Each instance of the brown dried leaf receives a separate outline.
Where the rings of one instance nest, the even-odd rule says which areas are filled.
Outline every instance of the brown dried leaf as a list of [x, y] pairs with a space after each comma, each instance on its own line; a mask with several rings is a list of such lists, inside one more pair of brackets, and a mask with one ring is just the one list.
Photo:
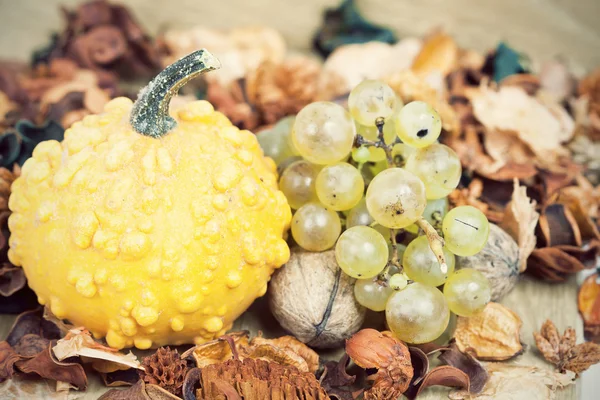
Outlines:
[[428, 372], [420, 385], [411, 388], [404, 394], [408, 399], [412, 400], [418, 397], [423, 390], [431, 386], [441, 386], [457, 388], [470, 392], [470, 385], [469, 376], [464, 372], [457, 368], [448, 365], [444, 365], [435, 368]]
[[135, 384], [139, 379], [139, 375], [136, 369], [131, 368], [126, 370], [118, 370], [113, 372], [107, 373], [100, 372], [100, 374], [105, 386], [110, 387], [131, 386]]
[[413, 377], [410, 383], [410, 386], [415, 386], [419, 384], [426, 375], [429, 369], [429, 360], [427, 356], [423, 350], [418, 347], [411, 346], [409, 349], [411, 357], [411, 362], [413, 369]]
[[569, 370], [578, 374], [588, 369], [592, 365], [600, 363], [600, 345], [595, 343], [585, 342], [570, 348], [565, 357], [561, 370]]
[[356, 376], [347, 374], [346, 368], [349, 362], [349, 356], [345, 353], [339, 361], [327, 361], [324, 366], [323, 371], [319, 378], [320, 383], [330, 397], [336, 398], [340, 400], [351, 400], [355, 398], [352, 395], [352, 389], [348, 387], [355, 382]]
[[365, 399], [376, 398], [376, 393], [383, 392], [388, 392], [396, 397], [405, 392], [409, 385], [413, 376], [413, 371], [409, 349], [406, 345], [394, 337], [391, 332], [381, 332], [368, 328], [359, 331], [346, 341], [346, 352], [355, 363], [362, 368], [376, 368], [377, 372], [368, 379], [373, 381], [373, 387], [365, 392]]
[[505, 131], [497, 129], [487, 129], [484, 135], [484, 144], [487, 154], [491, 156], [497, 163], [501, 163], [504, 168], [507, 164], [514, 165], [523, 165], [523, 169], [531, 166], [535, 160], [535, 155], [531, 150], [518, 136], [515, 131]]
[[180, 397], [173, 394], [168, 391], [157, 385], [151, 384], [146, 384], [145, 388], [147, 394], [150, 399], [155, 400], [180, 400]]
[[0, 383], [8, 379], [12, 378], [14, 371], [14, 364], [22, 358], [5, 340], [0, 343]]
[[574, 328], [568, 327], [558, 343], [558, 332], [553, 322], [548, 319], [543, 325], [540, 333], [534, 332], [534, 336], [536, 341], [536, 345], [546, 360], [554, 364], [561, 374], [568, 370], [578, 374], [589, 368], [591, 365], [600, 363], [600, 345], [588, 342], [576, 345], [576, 334]]
[[580, 230], [575, 219], [567, 207], [562, 204], [556, 203], [552, 203], [543, 208], [542, 213], [539, 219], [538, 232], [539, 243], [540, 247], [550, 247], [562, 245], [568, 245], [581, 246], [582, 243]]
[[75, 363], [67, 363], [56, 361], [51, 354], [52, 348], [52, 344], [46, 349], [35, 356], [35, 357], [15, 362], [16, 368], [25, 373], [35, 373], [43, 378], [58, 381], [66, 382], [75, 386], [81, 390], [85, 389], [87, 385], [87, 377], [81, 364]]
[[20, 290], [25, 286], [27, 282], [23, 269], [20, 267], [15, 267], [11, 264], [5, 263], [0, 267], [0, 295], [6, 297], [10, 296]]
[[444, 76], [448, 75], [456, 66], [458, 59], [458, 45], [450, 35], [442, 32], [437, 32], [426, 39], [420, 52], [415, 59], [411, 67], [412, 71], [421, 76], [427, 76], [433, 73], [440, 73]]
[[597, 226], [592, 219], [597, 214], [598, 206], [600, 199], [596, 199], [593, 193], [593, 189], [585, 189], [580, 186], [571, 186], [562, 189], [557, 195], [555, 201], [566, 206], [570, 212], [579, 229], [582, 240], [600, 239], [600, 233]]
[[594, 273], [585, 279], [579, 290], [578, 297], [578, 309], [584, 321], [584, 331], [587, 339], [596, 342], [600, 341], [600, 284], [598, 276], [598, 273]]
[[480, 360], [500, 361], [509, 359], [523, 353], [523, 347], [520, 341], [520, 330], [522, 322], [518, 315], [506, 307], [498, 303], [490, 302], [481, 313], [469, 318], [459, 317], [457, 321], [457, 326], [454, 334], [457, 346], [461, 352], [467, 352]]
[[[585, 269], [591, 268], [595, 265], [587, 265], [583, 263], [577, 258], [561, 248], [567, 247], [570, 251], [575, 247], [571, 246], [558, 246], [556, 247], [548, 247], [534, 250], [531, 254], [528, 260], [528, 271], [533, 275], [546, 280], [554, 282], [563, 282], [572, 274], [576, 273]], [[598, 248], [594, 247], [592, 250], [594, 254], [597, 252]]]
[[42, 318], [43, 312], [41, 307], [36, 309], [24, 312], [17, 317], [6, 338], [6, 340], [11, 346], [15, 346], [18, 344], [22, 337], [28, 334], [34, 334], [50, 340], [58, 339], [62, 336], [60, 331], [55, 324]]
[[527, 259], [534, 249], [536, 244], [535, 228], [538, 222], [539, 217], [539, 213], [535, 211], [536, 206], [536, 202], [528, 197], [526, 192], [527, 186], [520, 186], [516, 177], [513, 181], [513, 192], [512, 199], [506, 208], [503, 221], [498, 225], [516, 240], [519, 245], [519, 269], [522, 273], [527, 267]]
[[33, 357], [46, 349], [49, 345], [50, 341], [36, 334], [25, 334], [13, 348], [20, 355], [26, 357]]
[[484, 366], [469, 353], [461, 353], [455, 343], [452, 343], [449, 349], [443, 351], [438, 357], [443, 363], [457, 368], [469, 376], [470, 392], [474, 394], [477, 394], [481, 392], [489, 378], [489, 376]]

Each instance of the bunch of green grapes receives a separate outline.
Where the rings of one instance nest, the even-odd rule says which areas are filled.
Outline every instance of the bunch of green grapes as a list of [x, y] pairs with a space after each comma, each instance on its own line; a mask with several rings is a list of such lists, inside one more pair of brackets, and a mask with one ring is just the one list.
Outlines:
[[[268, 131], [259, 133], [258, 138], [265, 154], [274, 160], [281, 172], [279, 185], [294, 212], [291, 229], [292, 237], [299, 246], [310, 251], [324, 251], [335, 247], [335, 256], [342, 271], [357, 280], [354, 288], [356, 301], [373, 311], [385, 311], [387, 324], [399, 339], [412, 343], [424, 343], [437, 339], [447, 328], [451, 312], [461, 316], [471, 316], [481, 311], [490, 300], [491, 290], [488, 280], [480, 273], [471, 269], [455, 270], [455, 256], [473, 256], [485, 246], [489, 232], [489, 223], [482, 212], [471, 206], [456, 207], [448, 212], [447, 195], [458, 186], [462, 171], [459, 158], [452, 149], [438, 142], [442, 127], [438, 113], [427, 103], [414, 101], [404, 105], [389, 86], [377, 80], [365, 80], [351, 91], [348, 100], [348, 110], [336, 103], [322, 101], [309, 104], [294, 117], [285, 118]], [[396, 242], [397, 235], [403, 231], [410, 233], [414, 239], [404, 246]]]

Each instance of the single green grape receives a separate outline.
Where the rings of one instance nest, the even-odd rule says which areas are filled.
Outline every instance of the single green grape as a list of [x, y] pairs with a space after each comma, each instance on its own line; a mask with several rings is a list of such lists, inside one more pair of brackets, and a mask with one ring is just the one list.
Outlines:
[[375, 176], [368, 187], [366, 194], [366, 204], [370, 214], [378, 223], [386, 227], [395, 229], [399, 228], [403, 228], [415, 222], [422, 214], [426, 205], [425, 191], [424, 186], [421, 180], [411, 173], [401, 168], [388, 168]]
[[[441, 230], [443, 217], [445, 216], [448, 210], [448, 202], [447, 198], [440, 198], [442, 199], [428, 200], [424, 211], [422, 215], [435, 229]], [[416, 224], [412, 224], [405, 228], [405, 230], [418, 235], [419, 228]]]
[[299, 160], [288, 166], [283, 172], [279, 181], [279, 188], [285, 195], [291, 208], [298, 209], [303, 205], [312, 201], [318, 201], [315, 188], [315, 181], [321, 168], [304, 160]]
[[305, 204], [297, 210], [293, 217], [291, 227], [292, 236], [298, 245], [304, 249], [310, 251], [324, 251], [334, 246], [341, 232], [341, 223], [338, 214], [334, 211], [327, 209], [320, 204], [315, 202], [311, 202]]
[[370, 279], [359, 279], [355, 281], [354, 291], [355, 297], [358, 303], [367, 308], [377, 312], [385, 310], [387, 301], [389, 297], [394, 291], [387, 283], [378, 281], [375, 277]]
[[443, 250], [448, 268], [447, 273], [442, 273], [439, 262], [430, 247], [426, 236], [420, 236], [410, 242], [404, 253], [402, 264], [405, 272], [411, 280], [433, 287], [441, 286], [453, 272], [455, 267], [455, 256], [444, 247]]
[[344, 231], [338, 240], [335, 249], [335, 254], [337, 262], [343, 272], [352, 277], [359, 279], [364, 279], [374, 277], [382, 271], [387, 263], [388, 259], [388, 247], [386, 241], [380, 233], [369, 227], [363, 226], [355, 226]]
[[295, 156], [294, 151], [290, 145], [291, 142], [284, 130], [269, 129], [264, 130], [256, 134], [256, 137], [265, 156], [272, 158], [275, 162], [277, 166], [286, 160]]
[[407, 287], [408, 283], [408, 281], [407, 276], [403, 273], [398, 273], [393, 275], [389, 278], [388, 285], [394, 290], [399, 291], [397, 290], [402, 290]]
[[364, 146], [361, 146], [352, 150], [352, 159], [356, 162], [361, 164], [369, 161], [371, 153], [370, 154], [369, 148], [368, 148]]
[[359, 171], [353, 166], [347, 163], [342, 162], [324, 167], [317, 176], [315, 186], [316, 192], [319, 199], [322, 204], [330, 209], [338, 211], [347, 210], [357, 205], [363, 196], [364, 190], [364, 181]]
[[323, 165], [332, 164], [345, 159], [351, 153], [355, 135], [355, 125], [349, 113], [340, 105], [330, 102], [319, 101], [306, 105], [296, 116], [292, 133], [293, 144], [299, 153], [307, 160], [315, 164]]
[[444, 218], [442, 224], [442, 230], [444, 237], [446, 247], [454, 254], [464, 257], [474, 255], [483, 249], [487, 243], [490, 229], [488, 220], [482, 212], [473, 206], [459, 206], [449, 211]]
[[366, 205], [366, 201], [364, 197], [363, 197], [356, 206], [351, 209], [348, 214], [346, 220], [346, 228], [350, 228], [354, 226], [369, 226], [381, 233], [383, 237], [387, 240], [390, 238], [390, 229], [376, 223], [373, 225], [375, 221], [369, 213]]
[[386, 120], [392, 115], [395, 109], [397, 100], [395, 92], [388, 85], [383, 82], [376, 80], [367, 79], [362, 82], [352, 89], [348, 98], [348, 106], [353, 118], [361, 124], [368, 126], [374, 126], [378, 118], [382, 118]]
[[284, 132], [288, 140], [288, 145], [292, 153], [296, 156], [300, 156], [300, 153], [293, 142], [292, 137], [293, 125], [294, 127], [296, 116], [294, 115], [288, 116], [281, 119], [274, 125], [273, 129], [280, 130]]
[[448, 324], [450, 316], [449, 309], [443, 294], [438, 289], [416, 282], [409, 284], [405, 289], [393, 292], [386, 305], [386, 321], [393, 333], [401, 340], [410, 343], [418, 344], [432, 341], [439, 337], [445, 330]]
[[427, 103], [420, 101], [414, 101], [405, 105], [395, 117], [394, 119], [397, 136], [407, 145], [418, 148], [422, 148], [430, 145], [436, 141], [440, 135], [442, 126], [439, 114]]
[[416, 149], [403, 143], [398, 143], [393, 146], [392, 151], [392, 159], [395, 166], [401, 166], [405, 164], [408, 159], [410, 155], [416, 151]]
[[451, 311], [460, 316], [470, 317], [482, 311], [491, 299], [491, 287], [487, 278], [480, 272], [474, 269], [469, 268], [465, 268], [457, 271], [449, 278], [444, 286], [444, 295]]
[[462, 170], [460, 159], [452, 149], [442, 144], [434, 143], [427, 147], [419, 149], [410, 155], [406, 163], [405, 168], [420, 178], [423, 182], [425, 186], [427, 199], [437, 199], [444, 198], [457, 187], [461, 176]]

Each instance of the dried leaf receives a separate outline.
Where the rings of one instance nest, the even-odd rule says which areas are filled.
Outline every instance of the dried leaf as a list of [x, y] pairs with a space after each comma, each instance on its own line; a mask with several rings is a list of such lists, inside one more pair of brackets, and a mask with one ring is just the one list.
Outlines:
[[124, 366], [131, 368], [143, 369], [137, 358], [133, 353], [123, 354], [114, 349], [105, 346], [93, 339], [89, 331], [80, 328], [70, 330], [67, 336], [57, 342], [53, 349], [53, 353], [59, 361], [75, 356], [80, 356], [95, 359], [108, 361], [110, 363], [96, 364], [96, 366], [102, 365], [102, 370], [98, 371], [108, 373], [120, 369]]
[[428, 372], [429, 368], [429, 360], [426, 354], [420, 348], [411, 346], [409, 349], [411, 357], [411, 362], [413, 369], [413, 377], [410, 383], [410, 386], [415, 386], [419, 384]]
[[502, 399], [521, 400], [546, 400], [554, 398], [554, 394], [557, 389], [562, 388], [574, 383], [574, 373], [562, 374], [532, 366], [522, 366], [504, 363], [487, 363], [486, 367], [490, 375], [490, 379], [484, 388], [483, 392], [478, 395], [474, 396], [468, 393], [460, 392], [451, 393], [450, 398], [454, 400], [465, 399], [490, 400]]
[[[489, 129], [485, 131], [484, 140], [484, 146], [487, 153], [493, 160], [505, 167], [508, 165], [521, 165], [525, 168], [530, 168], [535, 159], [535, 155], [531, 150], [518, 136], [514, 131], [504, 131], [497, 129]], [[500, 172], [496, 170], [496, 175]]]
[[600, 363], [600, 345], [588, 342], [576, 345], [576, 337], [575, 330], [570, 327], [566, 329], [562, 337], [559, 337], [556, 327], [552, 321], [546, 320], [542, 327], [540, 332], [534, 332], [534, 337], [538, 348], [546, 360], [550, 362], [556, 366], [559, 372], [563, 373], [568, 370], [578, 374], [589, 368], [592, 365]]
[[[583, 263], [577, 258], [562, 249], [566, 247], [568, 250], [579, 249], [572, 246], [558, 246], [556, 247], [548, 247], [534, 250], [528, 260], [528, 272], [537, 277], [553, 282], [564, 282], [570, 275], [586, 269], [593, 268], [595, 264], [590, 263], [587, 265]], [[596, 245], [589, 254], [597, 254], [598, 248]]]
[[180, 400], [181, 398], [173, 394], [168, 391], [157, 385], [151, 384], [146, 384], [146, 393], [150, 399], [155, 400]]
[[413, 377], [413, 371], [409, 349], [406, 345], [394, 337], [391, 332], [381, 332], [371, 328], [361, 330], [346, 341], [346, 352], [355, 363], [362, 368], [374, 368], [378, 371], [368, 379], [373, 381], [373, 386], [364, 393], [365, 399], [378, 399], [377, 394], [383, 392], [387, 393], [390, 398], [396, 397], [406, 391]]
[[442, 77], [448, 75], [456, 66], [458, 59], [458, 46], [452, 37], [442, 32], [436, 32], [426, 39], [420, 52], [415, 59], [411, 68], [415, 73], [421, 76], [427, 76], [433, 73], [441, 73]]
[[559, 156], [567, 154], [561, 143], [569, 140], [575, 131], [563, 125], [561, 121], [557, 118], [542, 104], [536, 99], [527, 95], [523, 89], [515, 87], [503, 87], [496, 91], [484, 87], [468, 91], [467, 95], [472, 103], [475, 116], [488, 129], [498, 129], [516, 132], [521, 140], [526, 143], [536, 155], [539, 162], [544, 165], [548, 165], [556, 161]]
[[139, 375], [136, 369], [131, 368], [126, 370], [119, 370], [109, 373], [105, 373], [101, 372], [100, 374], [104, 383], [108, 387], [131, 386], [135, 384], [139, 379]]
[[584, 241], [592, 239], [600, 239], [600, 233], [597, 226], [592, 219], [597, 212], [599, 200], [591, 193], [593, 189], [585, 189], [579, 186], [571, 186], [561, 189], [558, 193], [554, 201], [562, 204], [567, 207], [580, 232], [581, 238]]
[[539, 219], [538, 232], [539, 243], [540, 247], [550, 247], [562, 245], [570, 245], [581, 246], [582, 243], [580, 230], [575, 219], [567, 207], [562, 204], [552, 203], [543, 208], [542, 213]]
[[66, 382], [75, 386], [81, 390], [85, 389], [87, 385], [87, 377], [81, 364], [76, 363], [60, 362], [54, 359], [51, 354], [52, 350], [52, 344], [47, 349], [37, 354], [35, 357], [15, 362], [16, 368], [25, 373], [35, 373], [43, 378], [59, 381]]
[[34, 334], [50, 340], [58, 339], [62, 336], [59, 329], [53, 323], [42, 318], [42, 309], [38, 307], [34, 310], [27, 311], [19, 315], [16, 319], [7, 336], [6, 341], [13, 347], [17, 345], [21, 339], [23, 337], [28, 334]]
[[441, 386], [457, 388], [469, 392], [470, 388], [469, 376], [465, 373], [457, 368], [447, 365], [437, 367], [428, 372], [422, 382], [418, 386], [412, 387], [404, 395], [410, 400], [416, 399], [423, 390], [431, 386]]
[[10, 296], [25, 287], [27, 282], [23, 269], [20, 267], [15, 267], [10, 264], [4, 264], [0, 269], [0, 295], [6, 297]]
[[531, 74], [513, 74], [501, 80], [499, 84], [500, 87], [511, 86], [519, 87], [525, 91], [529, 96], [534, 96], [540, 88], [541, 83], [539, 78], [535, 75]]
[[146, 392], [146, 387], [145, 383], [140, 379], [136, 384], [124, 390], [118, 389], [113, 389], [108, 391], [98, 398], [98, 400], [151, 400], [151, 399]]
[[50, 343], [48, 339], [42, 337], [36, 334], [27, 334], [20, 338], [19, 342], [14, 346], [14, 350], [20, 355], [26, 357], [33, 357], [47, 348]]
[[586, 339], [596, 342], [600, 341], [600, 284], [598, 276], [598, 273], [594, 273], [585, 279], [579, 290], [578, 297], [578, 308], [584, 322], [584, 330]]
[[12, 378], [14, 371], [14, 364], [21, 359], [21, 357], [5, 340], [0, 343], [0, 383], [8, 379]]
[[527, 268], [527, 260], [529, 256], [534, 249], [536, 244], [535, 228], [538, 222], [539, 214], [535, 210], [537, 203], [528, 197], [526, 191], [526, 186], [519, 186], [518, 179], [513, 179], [513, 193], [512, 198], [505, 211], [504, 220], [498, 225], [516, 240], [519, 245], [519, 271], [522, 272]]
[[355, 382], [356, 376], [347, 374], [346, 368], [350, 360], [348, 355], [345, 353], [339, 361], [327, 361], [324, 366], [323, 371], [319, 378], [320, 383], [330, 397], [334, 396], [336, 398], [340, 400], [350, 400], [354, 399], [350, 386]]
[[469, 377], [470, 389], [470, 393], [477, 394], [481, 392], [489, 378], [489, 376], [484, 366], [469, 353], [461, 353], [455, 343], [453, 343], [448, 350], [444, 350], [438, 357], [443, 363], [457, 368], [465, 373]]
[[480, 360], [488, 360], [499, 361], [509, 359], [523, 353], [523, 347], [520, 341], [520, 330], [522, 322], [518, 315], [511, 310], [498, 303], [490, 302], [481, 313], [469, 318], [459, 317], [457, 321], [457, 326], [454, 334], [457, 345], [460, 351], [469, 353]]

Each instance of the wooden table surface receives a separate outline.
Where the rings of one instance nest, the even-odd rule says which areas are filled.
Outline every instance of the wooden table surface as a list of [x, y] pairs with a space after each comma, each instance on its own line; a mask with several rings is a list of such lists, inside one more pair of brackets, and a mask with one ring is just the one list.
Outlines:
[[[357, 4], [368, 18], [394, 28], [400, 36], [424, 34], [433, 27], [441, 26], [455, 36], [460, 45], [483, 51], [492, 47], [500, 40], [505, 40], [519, 50], [529, 54], [535, 62], [562, 55], [580, 74], [600, 64], [600, 0], [477, 0], [428, 0], [412, 1], [358, 0]], [[212, 2], [193, 0], [123, 0], [152, 35], [167, 26], [189, 27], [198, 24], [221, 28], [252, 24], [267, 24], [280, 30], [292, 48], [308, 49], [312, 34], [320, 23], [323, 7], [336, 5], [338, 0], [271, 1], [267, 0], [235, 0]], [[561, 330], [573, 325], [581, 339], [582, 329], [576, 306], [577, 285], [574, 279], [563, 285], [552, 285], [525, 278], [502, 302], [518, 313], [523, 320], [522, 339], [527, 345], [527, 351], [513, 362], [520, 364], [552, 368], [536, 353], [532, 333], [548, 318], [552, 319]], [[34, 48], [46, 44], [50, 33], [60, 28], [62, 23], [58, 5], [72, 6], [80, 2], [76, 0], [0, 0], [0, 58], [27, 59]], [[278, 329], [264, 327], [264, 318], [257, 318], [265, 302], [259, 302], [237, 321], [236, 328], [269, 331], [274, 335]], [[80, 398], [95, 399], [103, 389], [101, 384], [95, 377], [91, 377], [89, 390]], [[4, 338], [13, 320], [14, 316], [2, 315], [0, 319], [0, 338]], [[577, 399], [578, 386], [574, 385], [558, 393], [557, 399]], [[445, 398], [447, 391], [432, 390], [424, 395], [423, 399]]]

